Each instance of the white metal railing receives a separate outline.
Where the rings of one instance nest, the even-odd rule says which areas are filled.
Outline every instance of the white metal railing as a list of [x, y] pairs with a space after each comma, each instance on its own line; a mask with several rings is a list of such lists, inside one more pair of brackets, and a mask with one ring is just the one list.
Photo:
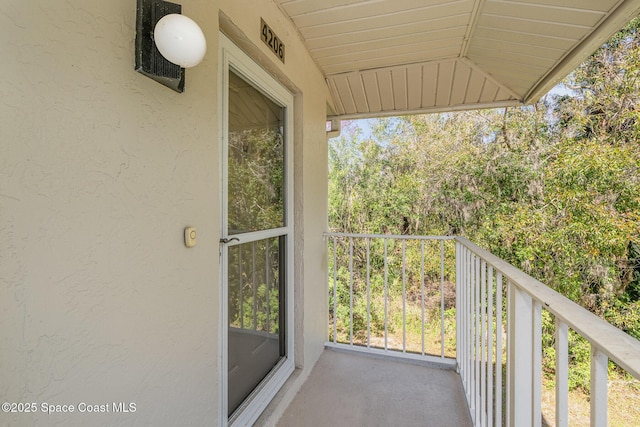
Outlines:
[[[568, 329], [573, 330], [591, 344], [591, 384], [590, 388], [591, 426], [607, 426], [608, 359], [612, 360], [636, 379], [640, 379], [640, 341], [626, 334], [528, 275], [464, 238], [456, 237], [457, 341], [457, 362], [474, 424], [480, 426], [540, 426], [542, 422], [542, 313], [544, 309], [555, 317], [555, 409], [556, 427], [567, 426], [569, 421], [568, 400]], [[502, 363], [506, 363], [506, 379], [502, 374]]]
[[[568, 426], [569, 420], [568, 403], [569, 329], [584, 337], [591, 345], [591, 426], [607, 426], [608, 361], [612, 360], [634, 378], [640, 379], [640, 341], [626, 334], [528, 275], [464, 238], [458, 237], [372, 235], [361, 234], [327, 233], [330, 265], [329, 278], [329, 346], [441, 363], [458, 369], [464, 388], [472, 419], [477, 426], [540, 426], [542, 422], [542, 315], [544, 309], [555, 318], [555, 411], [556, 427]], [[445, 289], [455, 285], [455, 338], [447, 330], [453, 322], [450, 311], [445, 305]], [[433, 330], [433, 323], [439, 323], [439, 347], [429, 346], [425, 333]], [[434, 315], [433, 294], [429, 304], [425, 303], [429, 290], [433, 291], [437, 277], [439, 284], [438, 316]], [[445, 351], [445, 342], [455, 346], [455, 359]], [[416, 320], [419, 325], [418, 339], [415, 332]]]
[[[455, 348], [447, 354], [445, 348], [446, 340], [455, 342], [455, 333], [447, 333], [447, 320], [445, 316], [445, 285], [455, 286], [454, 244], [452, 237], [432, 236], [408, 236], [336, 233], [328, 233], [330, 258], [330, 339], [327, 346], [341, 347], [381, 354], [394, 355], [455, 367]], [[439, 324], [439, 333], [434, 340], [425, 335], [428, 330], [433, 332], [435, 322]], [[453, 332], [454, 321], [450, 320], [451, 328]]]

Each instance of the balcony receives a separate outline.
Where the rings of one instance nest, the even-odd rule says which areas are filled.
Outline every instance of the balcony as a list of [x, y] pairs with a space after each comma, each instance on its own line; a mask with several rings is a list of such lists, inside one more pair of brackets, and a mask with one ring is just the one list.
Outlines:
[[[327, 237], [329, 258], [329, 337], [324, 354], [280, 420], [278, 425], [449, 425], [502, 426], [547, 425], [549, 413], [553, 424], [563, 427], [577, 422], [569, 417], [569, 330], [573, 331], [588, 341], [591, 355], [590, 374], [589, 418], [591, 426], [608, 426], [609, 360], [637, 381], [640, 377], [640, 341], [624, 333], [531, 277], [464, 238], [453, 237], [369, 235], [329, 233]], [[551, 378], [553, 401], [543, 412], [543, 315], [553, 318], [555, 370], [544, 377]]]

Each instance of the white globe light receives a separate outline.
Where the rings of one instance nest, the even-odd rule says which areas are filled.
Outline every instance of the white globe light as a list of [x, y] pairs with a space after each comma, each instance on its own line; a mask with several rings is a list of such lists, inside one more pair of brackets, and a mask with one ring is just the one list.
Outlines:
[[202, 31], [198, 25], [192, 19], [180, 14], [169, 14], [160, 19], [156, 25], [154, 31], [154, 37], [155, 43], [160, 53], [168, 60], [173, 63], [186, 68], [195, 66], [201, 62], [206, 52], [206, 40]]

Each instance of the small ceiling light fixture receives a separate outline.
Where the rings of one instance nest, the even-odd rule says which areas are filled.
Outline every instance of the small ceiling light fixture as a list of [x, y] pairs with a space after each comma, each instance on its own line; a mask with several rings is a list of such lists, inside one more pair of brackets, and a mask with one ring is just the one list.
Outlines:
[[206, 40], [200, 27], [191, 19], [181, 14], [181, 5], [159, 0], [137, 0], [136, 47], [136, 61], [135, 70], [178, 92], [184, 92], [185, 72], [184, 68], [193, 67], [201, 62], [206, 52]]

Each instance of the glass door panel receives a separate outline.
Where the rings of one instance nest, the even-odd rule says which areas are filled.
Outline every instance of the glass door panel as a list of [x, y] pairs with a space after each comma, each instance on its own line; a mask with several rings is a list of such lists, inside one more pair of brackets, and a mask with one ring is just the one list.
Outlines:
[[229, 76], [228, 193], [228, 235], [279, 228], [285, 225], [284, 192], [284, 117], [285, 109], [272, 101], [231, 70]]
[[228, 387], [227, 391], [228, 413], [231, 418], [234, 414], [287, 355], [285, 318], [286, 274], [286, 230], [285, 151], [285, 108], [275, 102], [234, 71], [228, 70], [228, 108], [226, 214], [226, 234], [233, 237], [223, 239], [229, 244], [226, 257], [228, 342]]
[[280, 249], [284, 243], [284, 239], [277, 237], [236, 245], [229, 248], [229, 299], [228, 303], [229, 327], [228, 337], [229, 347], [228, 362], [229, 376], [229, 414], [233, 413], [240, 405], [286, 354], [284, 335], [285, 329], [283, 312], [285, 291], [282, 273], [284, 260]]

